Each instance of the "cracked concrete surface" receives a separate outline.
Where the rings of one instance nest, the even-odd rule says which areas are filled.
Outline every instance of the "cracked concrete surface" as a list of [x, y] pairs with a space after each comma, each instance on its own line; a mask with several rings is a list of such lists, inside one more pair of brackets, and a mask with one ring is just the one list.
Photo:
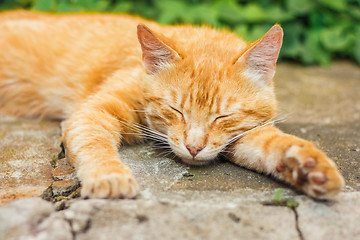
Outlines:
[[[56, 160], [60, 150], [58, 137], [60, 133], [58, 122], [37, 122], [12, 119], [4, 116], [0, 118], [0, 205], [4, 205], [0, 210], [0, 239], [163, 239], [315, 239], [356, 239], [360, 234], [358, 223], [360, 219], [360, 182], [359, 178], [360, 158], [360, 68], [348, 63], [338, 63], [329, 68], [313, 67], [309, 68], [288, 64], [279, 64], [276, 82], [282, 116], [286, 116], [286, 121], [278, 125], [281, 129], [312, 141], [335, 160], [346, 180], [346, 187], [334, 201], [326, 202], [316, 201], [292, 190], [286, 185], [268, 177], [236, 166], [221, 160], [207, 167], [189, 167], [164, 156], [152, 148], [151, 144], [132, 146], [128, 146], [120, 150], [121, 157], [132, 169], [142, 189], [140, 196], [133, 200], [87, 200], [76, 198], [77, 194], [73, 171], [65, 159]], [[275, 188], [284, 188], [283, 203], [274, 202], [273, 197]], [[286, 199], [291, 199], [300, 204], [295, 208], [290, 208], [283, 205]], [[42, 197], [50, 200], [46, 201], [38, 197], [45, 191]]]

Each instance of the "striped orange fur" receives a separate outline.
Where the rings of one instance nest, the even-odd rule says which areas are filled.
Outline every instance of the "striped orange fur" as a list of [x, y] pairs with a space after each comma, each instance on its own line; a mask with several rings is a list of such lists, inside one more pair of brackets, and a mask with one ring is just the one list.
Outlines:
[[82, 196], [103, 198], [114, 197], [132, 198], [136, 195], [139, 189], [130, 169], [120, 161], [117, 151], [123, 142], [133, 143], [144, 137], [168, 143], [174, 153], [186, 163], [196, 165], [204, 165], [216, 158], [226, 147], [230, 150], [229, 159], [242, 166], [276, 176], [313, 197], [328, 198], [337, 194], [345, 182], [333, 162], [309, 142], [281, 132], [269, 123], [276, 113], [276, 102], [272, 79], [274, 75], [276, 62], [282, 42], [283, 33], [280, 25], [275, 25], [260, 39], [249, 45], [230, 32], [207, 27], [181, 26], [162, 26], [150, 21], [126, 15], [94, 14], [49, 14], [24, 11], [14, 11], [0, 13], [0, 112], [22, 117], [33, 117], [65, 120], [63, 139], [68, 159], [76, 168], [82, 184]]

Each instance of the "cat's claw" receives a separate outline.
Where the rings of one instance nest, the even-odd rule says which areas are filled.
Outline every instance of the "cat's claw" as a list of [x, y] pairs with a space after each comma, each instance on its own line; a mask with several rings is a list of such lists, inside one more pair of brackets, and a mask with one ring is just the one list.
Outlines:
[[319, 199], [329, 199], [338, 194], [344, 185], [344, 179], [338, 171], [334, 162], [323, 153], [317, 149], [311, 144], [306, 144], [302, 145], [294, 145], [289, 148], [277, 168], [277, 172], [279, 172], [283, 178], [310, 196]]
[[91, 198], [134, 198], [138, 194], [139, 190], [139, 186], [134, 178], [131, 173], [111, 173], [111, 174], [99, 176], [96, 178], [86, 180], [82, 182], [81, 196]]

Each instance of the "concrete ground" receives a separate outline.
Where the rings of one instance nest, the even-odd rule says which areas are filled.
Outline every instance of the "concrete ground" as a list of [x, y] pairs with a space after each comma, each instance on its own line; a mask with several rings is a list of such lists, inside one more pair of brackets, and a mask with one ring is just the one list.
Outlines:
[[329, 68], [305, 67], [289, 64], [279, 64], [276, 78], [277, 91], [281, 112], [280, 116], [285, 121], [277, 125], [285, 131], [312, 141], [335, 160], [346, 180], [346, 186], [334, 201], [316, 201], [293, 190], [289, 186], [263, 175], [239, 167], [224, 161], [219, 161], [207, 167], [189, 167], [164, 156], [152, 148], [150, 144], [126, 147], [120, 150], [121, 157], [133, 170], [142, 189], [140, 196], [133, 200], [86, 200], [78, 198], [79, 184], [74, 177], [74, 171], [61, 154], [59, 137], [60, 133], [59, 122], [37, 122], [12, 119], [4, 116], [0, 117], [0, 206], [0, 239], [185, 239], [328, 239], [359, 239], [360, 201], [360, 68], [349, 63], [341, 62]]

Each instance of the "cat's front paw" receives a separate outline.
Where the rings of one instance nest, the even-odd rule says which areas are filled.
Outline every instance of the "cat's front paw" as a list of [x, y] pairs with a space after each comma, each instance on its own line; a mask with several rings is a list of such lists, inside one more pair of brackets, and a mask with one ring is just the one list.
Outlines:
[[137, 195], [139, 191], [139, 187], [135, 179], [132, 175], [130, 171], [111, 171], [111, 173], [99, 173], [100, 172], [99, 168], [94, 174], [87, 174], [82, 180], [81, 197], [98, 198], [133, 198]]
[[328, 199], [338, 194], [341, 189], [344, 185], [344, 180], [333, 161], [327, 157], [324, 153], [317, 149], [310, 143], [304, 143], [306, 144], [295, 145], [291, 146], [285, 153], [284, 157], [281, 161], [276, 170], [285, 180], [312, 197], [320, 199]]

